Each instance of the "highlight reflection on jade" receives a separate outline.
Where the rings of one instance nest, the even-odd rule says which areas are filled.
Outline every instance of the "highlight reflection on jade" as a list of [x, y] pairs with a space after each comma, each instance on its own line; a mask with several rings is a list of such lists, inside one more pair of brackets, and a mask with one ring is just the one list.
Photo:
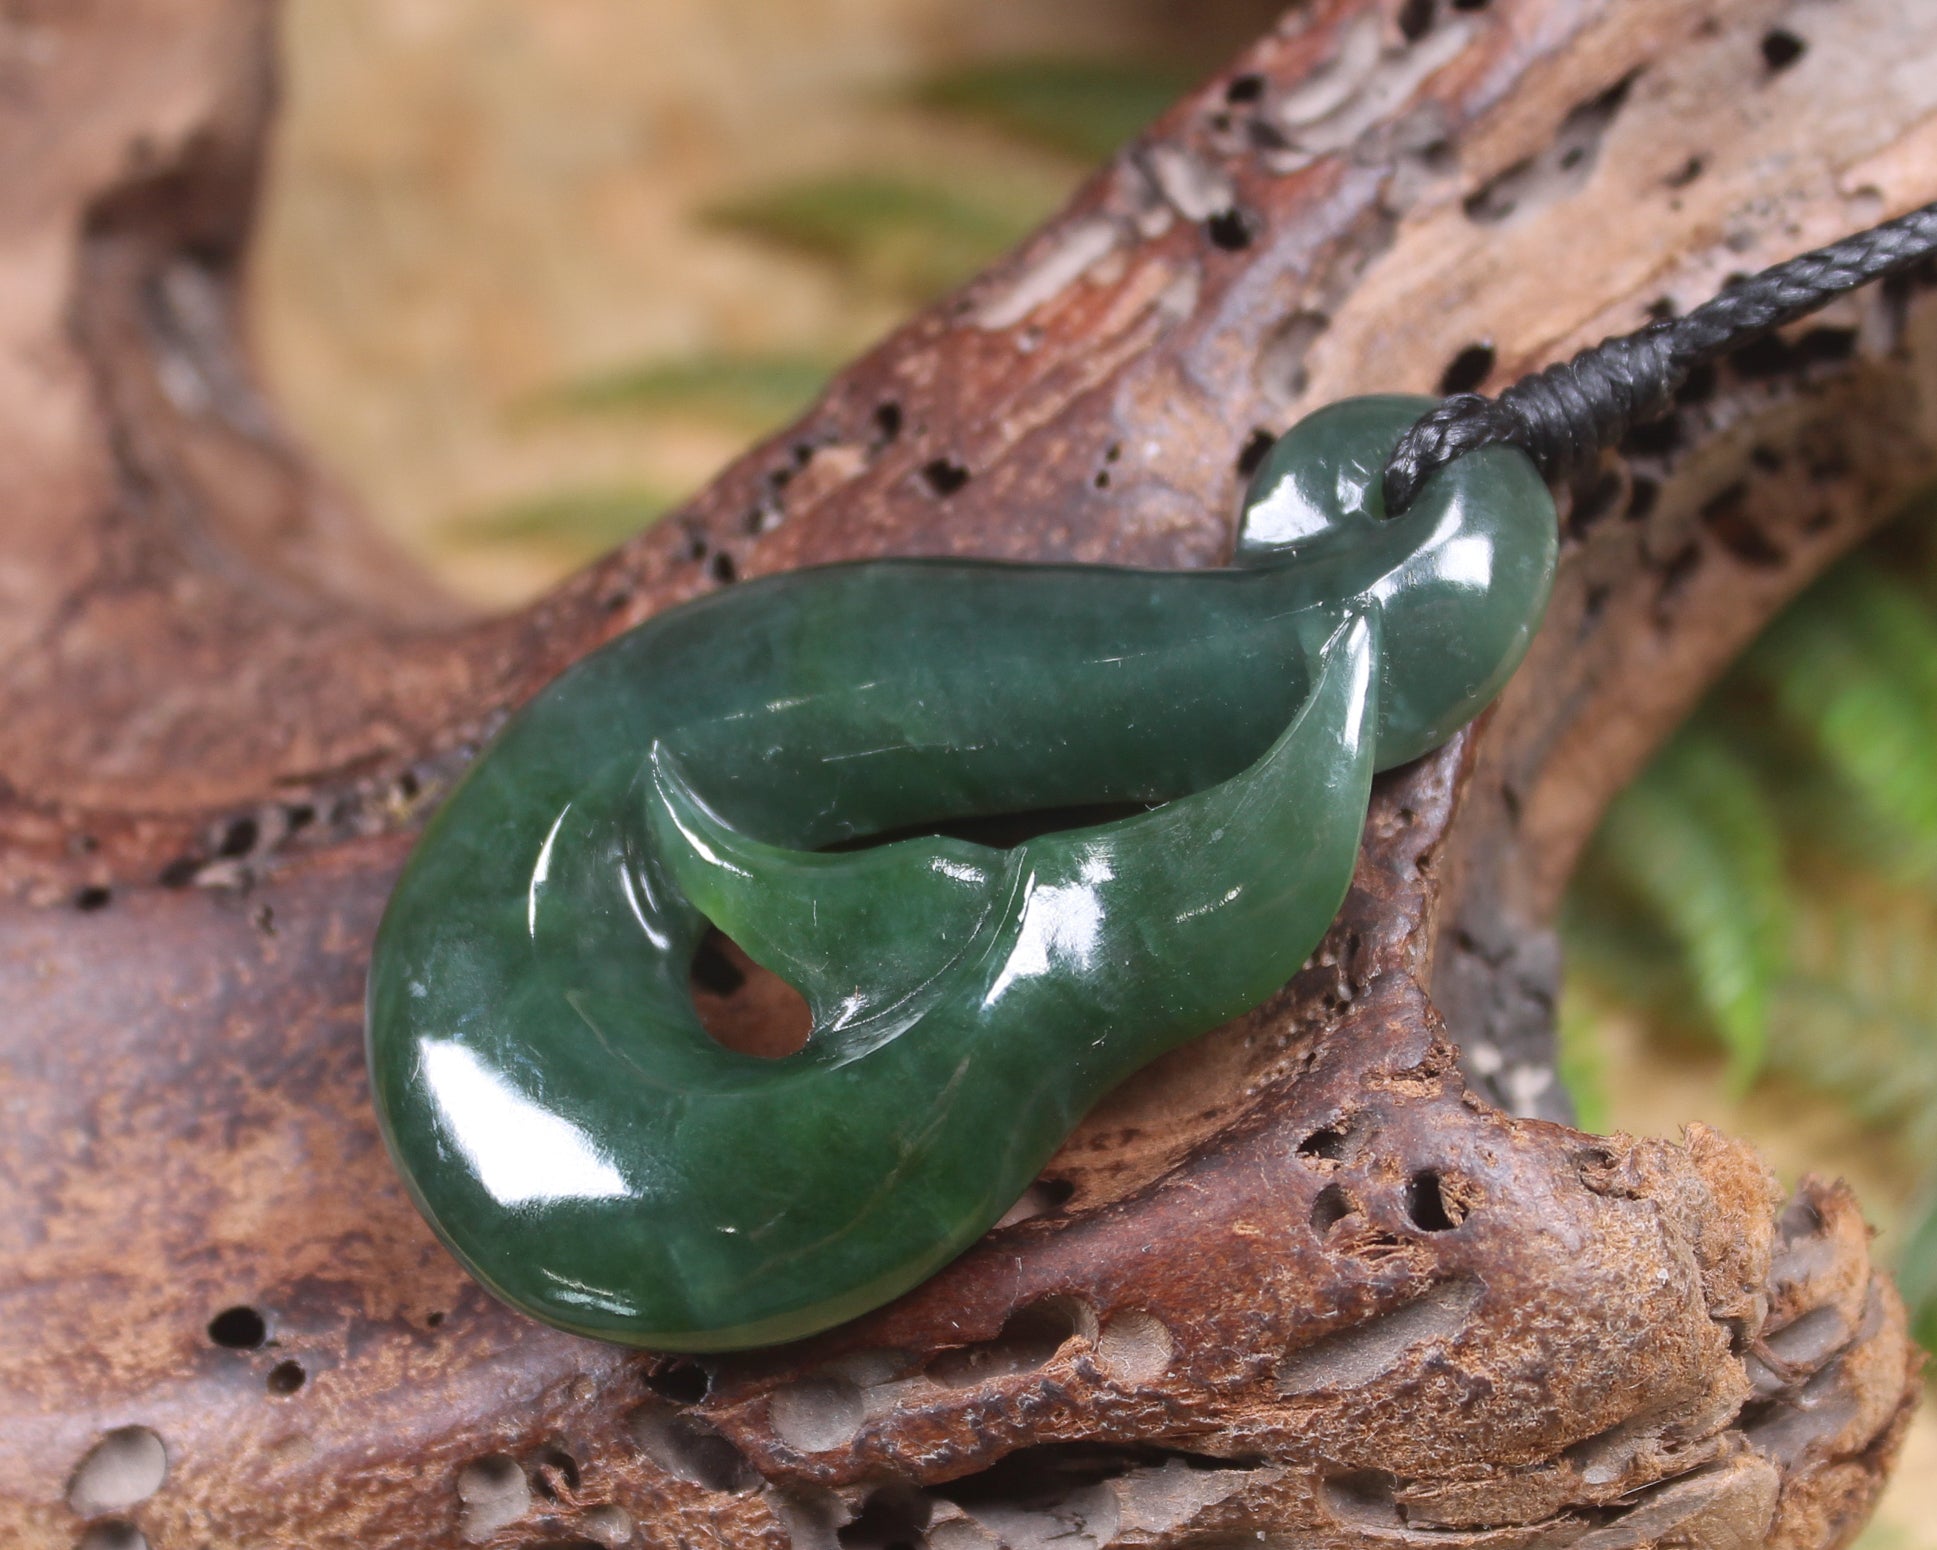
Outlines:
[[[400, 880], [380, 931], [369, 986], [369, 1059], [382, 1130], [415, 1199], [446, 1243], [489, 1288], [535, 1317], [591, 1335], [667, 1350], [714, 1350], [795, 1339], [880, 1305], [944, 1265], [1003, 1215], [1096, 1098], [1154, 1056], [1259, 1003], [1296, 971], [1330, 923], [1349, 881], [1373, 773], [1432, 749], [1491, 700], [1526, 650], [1552, 581], [1556, 519], [1545, 485], [1519, 452], [1489, 448], [1442, 469], [1403, 516], [1383, 517], [1377, 478], [1387, 452], [1428, 401], [1387, 396], [1343, 402], [1306, 419], [1278, 443], [1253, 481], [1232, 567], [1200, 573], [900, 559], [807, 570], [743, 584], [662, 614], [574, 666], [517, 714], [434, 818]], [[701, 1028], [688, 991], [691, 960], [710, 921], [805, 995], [815, 1023], [802, 1051], [771, 1061], [721, 1048]], [[828, 852], [829, 845], [968, 817], [1109, 802], [1161, 804], [1111, 824], [1040, 835], [1008, 850], [931, 837]]]

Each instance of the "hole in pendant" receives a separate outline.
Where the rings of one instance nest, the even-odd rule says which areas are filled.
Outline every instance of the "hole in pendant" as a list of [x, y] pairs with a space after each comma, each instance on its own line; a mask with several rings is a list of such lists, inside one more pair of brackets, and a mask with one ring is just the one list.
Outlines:
[[300, 1363], [294, 1360], [284, 1360], [271, 1369], [265, 1380], [267, 1389], [270, 1394], [280, 1397], [292, 1395], [302, 1388], [306, 1380], [306, 1372]]
[[[813, 1031], [813, 1016], [806, 1000], [794, 986], [754, 962], [738, 944], [716, 929], [709, 929], [696, 949], [689, 971], [689, 993], [698, 1017], [708, 1036], [725, 1049], [765, 1059], [783, 1059], [802, 1050]], [[862, 850], [904, 839], [939, 834], [998, 849], [1010, 848], [1042, 834], [1091, 827], [1147, 811], [1145, 803], [1100, 803], [1016, 813], [995, 814], [940, 824], [919, 824], [828, 847], [841, 853]]]
[[703, 1027], [714, 1041], [729, 1050], [766, 1059], [780, 1059], [800, 1051], [812, 1032], [812, 1014], [800, 992], [776, 975], [754, 963], [740, 947], [719, 931], [710, 929], [694, 956], [690, 978], [692, 1001]]

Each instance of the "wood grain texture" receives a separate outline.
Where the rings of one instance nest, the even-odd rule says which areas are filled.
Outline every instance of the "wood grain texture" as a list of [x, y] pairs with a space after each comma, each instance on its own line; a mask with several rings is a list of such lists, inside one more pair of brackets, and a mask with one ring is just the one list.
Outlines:
[[[271, 14], [255, 0], [45, 0], [0, 18], [0, 1193], [0, 1524], [23, 1546], [212, 1545], [1093, 1546], [1812, 1547], [1846, 1543], [1869, 1510], [1914, 1397], [1916, 1362], [1848, 1191], [1812, 1180], [1786, 1203], [1745, 1148], [1701, 1129], [1678, 1145], [1570, 1131], [1551, 1067], [1552, 909], [1599, 809], [1760, 624], [1820, 568], [1937, 475], [1937, 310], [1920, 280], [1882, 288], [1733, 362], [1571, 494], [1557, 601], [1529, 663], [1482, 726], [1378, 787], [1355, 888], [1327, 944], [1280, 998], [1134, 1079], [1073, 1136], [1021, 1218], [899, 1304], [805, 1346], [697, 1365], [627, 1354], [530, 1325], [470, 1285], [411, 1210], [377, 1143], [361, 1070], [366, 945], [416, 821], [503, 714], [569, 661], [656, 610], [735, 578], [843, 556], [930, 552], [1202, 566], [1225, 554], [1246, 451], [1318, 402], [1369, 389], [1431, 390], [1468, 345], [1492, 349], [1491, 384], [1750, 269], [1937, 195], [1937, 15], [1918, 0], [1492, 0], [1490, 6], [1311, 0], [1108, 166], [1024, 248], [857, 362], [798, 425], [750, 453], [684, 511], [515, 617], [459, 619], [373, 540], [285, 437], [248, 378], [235, 312], [271, 88]], [[1760, 45], [1780, 25], [1808, 48], [1778, 72]]]

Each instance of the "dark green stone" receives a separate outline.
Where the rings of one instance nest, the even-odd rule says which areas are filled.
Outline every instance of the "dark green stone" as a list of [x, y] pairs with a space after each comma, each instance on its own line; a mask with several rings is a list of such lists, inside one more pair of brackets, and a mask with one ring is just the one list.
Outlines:
[[[1387, 450], [1429, 401], [1378, 397], [1332, 406], [1285, 436], [1254, 480], [1234, 566], [1200, 573], [904, 560], [823, 568], [746, 583], [659, 616], [573, 667], [516, 716], [432, 821], [397, 887], [378, 940], [369, 990], [369, 1050], [376, 1101], [390, 1148], [428, 1220], [486, 1286], [535, 1317], [587, 1334], [665, 1349], [714, 1350], [799, 1338], [879, 1305], [949, 1261], [1005, 1212], [1087, 1107], [1133, 1069], [1271, 994], [1315, 947], [1347, 888], [1373, 772], [1431, 749], [1485, 705], [1519, 661], [1544, 608], [1554, 560], [1554, 507], [1520, 454], [1492, 448], [1442, 470], [1402, 518], [1383, 520], [1376, 483]], [[806, 1048], [775, 1062], [722, 1049], [700, 1027], [687, 987], [691, 960], [709, 919], [805, 994], [816, 1021]], [[1105, 802], [1163, 804], [1114, 824], [1038, 836], [1010, 850], [925, 838], [829, 853], [824, 846], [954, 819]]]

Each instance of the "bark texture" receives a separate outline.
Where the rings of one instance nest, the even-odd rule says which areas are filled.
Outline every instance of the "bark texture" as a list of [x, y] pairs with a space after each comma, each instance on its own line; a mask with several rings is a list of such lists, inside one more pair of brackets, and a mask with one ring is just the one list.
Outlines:
[[1937, 307], [1917, 280], [1883, 288], [1727, 364], [1571, 493], [1558, 595], [1531, 660], [1481, 727], [1378, 785], [1354, 891], [1324, 948], [1279, 998], [1133, 1080], [1080, 1128], [1017, 1216], [928, 1285], [872, 1317], [797, 1348], [699, 1363], [628, 1354], [536, 1327], [491, 1302], [437, 1248], [383, 1158], [363, 1088], [360, 999], [368, 940], [418, 818], [505, 712], [577, 656], [659, 608], [740, 577], [840, 556], [940, 552], [1204, 566], [1224, 556], [1241, 475], [1271, 432], [1337, 395], [1507, 377], [1791, 252], [1937, 197], [1937, 12], [1921, 0], [1311, 0], [1115, 160], [1024, 248], [854, 365], [795, 428], [749, 454], [688, 508], [516, 617], [460, 620], [376, 544], [285, 438], [239, 351], [235, 310], [271, 92], [272, 17], [252, 0], [17, 0], [0, 11], [0, 1461], [0, 1538], [25, 1546], [617, 1545], [962, 1550], [1127, 1546], [1626, 1550], [1846, 1544], [1868, 1512], [1914, 1399], [1916, 1362], [1848, 1191], [1811, 1180], [1786, 1202], [1745, 1147], [1699, 1128], [1678, 1145], [1569, 1130], [1550, 1055], [1558, 892], [1601, 807], [1752, 633], [1811, 575], [1937, 475]]

